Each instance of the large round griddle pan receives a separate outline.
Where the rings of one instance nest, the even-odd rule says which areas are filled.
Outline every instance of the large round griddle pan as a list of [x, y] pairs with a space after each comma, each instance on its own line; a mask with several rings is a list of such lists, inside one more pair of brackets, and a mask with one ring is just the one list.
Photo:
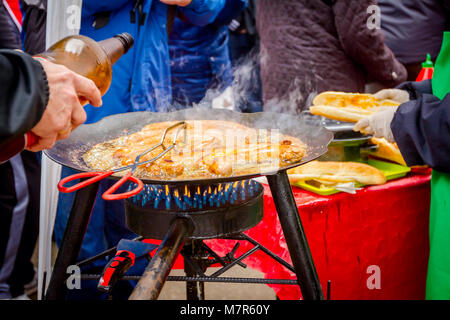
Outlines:
[[299, 139], [308, 146], [306, 154], [300, 162], [281, 167], [275, 172], [262, 172], [246, 175], [183, 180], [175, 180], [141, 179], [144, 183], [151, 184], [207, 184], [245, 180], [265, 175], [271, 175], [283, 170], [287, 170], [316, 159], [327, 152], [328, 144], [333, 140], [333, 133], [327, 130], [317, 122], [312, 121], [300, 116], [279, 113], [263, 112], [246, 114], [223, 109], [190, 108], [178, 111], [166, 113], [144, 112], [133, 112], [113, 115], [104, 118], [96, 123], [83, 125], [76, 129], [67, 139], [58, 141], [52, 149], [45, 151], [46, 155], [54, 161], [62, 165], [81, 172], [95, 171], [85, 164], [82, 155], [95, 145], [113, 139], [139, 131], [147, 124], [168, 121], [195, 120], [214, 120], [233, 121], [257, 129], [277, 129], [282, 133]]

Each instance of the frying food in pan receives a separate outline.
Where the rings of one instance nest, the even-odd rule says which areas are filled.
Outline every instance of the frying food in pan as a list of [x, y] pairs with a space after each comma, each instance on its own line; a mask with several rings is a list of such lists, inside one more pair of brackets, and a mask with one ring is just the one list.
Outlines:
[[[247, 175], [274, 170], [300, 162], [306, 152], [306, 145], [297, 138], [282, 134], [277, 130], [257, 129], [248, 127], [237, 122], [217, 120], [187, 120], [185, 131], [177, 136], [175, 147], [162, 157], [153, 162], [138, 167], [133, 175], [143, 179], [177, 180], [226, 177], [237, 175]], [[95, 145], [82, 156], [83, 160], [91, 169], [99, 171], [106, 171], [133, 164], [137, 156], [153, 146], [158, 144], [165, 130], [177, 121], [167, 121], [154, 123], [144, 126], [140, 131], [101, 143]], [[142, 162], [155, 157], [164, 151], [164, 145], [144, 155], [140, 160]], [[175, 135], [175, 131], [167, 133], [167, 146], [171, 143]]]

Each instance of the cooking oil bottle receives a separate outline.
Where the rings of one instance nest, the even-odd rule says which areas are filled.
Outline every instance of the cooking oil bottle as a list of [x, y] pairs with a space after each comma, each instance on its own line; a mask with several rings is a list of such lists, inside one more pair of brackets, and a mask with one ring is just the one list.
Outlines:
[[92, 80], [99, 89], [102, 95], [106, 93], [110, 85], [112, 77], [112, 65], [133, 46], [134, 41], [131, 35], [127, 33], [122, 33], [111, 38], [97, 42], [88, 37], [80, 35], [70, 36], [61, 40], [50, 47], [46, 52], [36, 55], [35, 57], [45, 59], [57, 64], [61, 64], [73, 71]]
[[[134, 43], [133, 37], [127, 33], [123, 33], [110, 38], [97, 42], [88, 37], [80, 35], [69, 36], [59, 41], [53, 45], [46, 51], [34, 57], [38, 59], [44, 59], [54, 63], [64, 65], [69, 69], [93, 81], [103, 96], [107, 91], [112, 81], [112, 67], [114, 63], [132, 47]], [[30, 131], [24, 135], [14, 140], [5, 146], [0, 153], [0, 163], [3, 163], [24, 149], [30, 147], [38, 142], [39, 138]], [[79, 96], [81, 105], [85, 105], [89, 102], [84, 98]]]

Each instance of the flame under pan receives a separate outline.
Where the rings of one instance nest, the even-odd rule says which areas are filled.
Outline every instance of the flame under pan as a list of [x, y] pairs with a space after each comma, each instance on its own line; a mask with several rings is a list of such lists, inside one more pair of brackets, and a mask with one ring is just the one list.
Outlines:
[[263, 187], [259, 186], [256, 195], [247, 197], [245, 201], [235, 204], [229, 202], [216, 208], [210, 208], [203, 210], [189, 210], [185, 211], [179, 210], [154, 209], [135, 204], [132, 200], [128, 199], [125, 201], [126, 223], [129, 229], [145, 238], [156, 239], [162, 240], [165, 236], [171, 225], [174, 220], [180, 218], [185, 218], [190, 221], [192, 228], [192, 233], [188, 239], [210, 239], [229, 236], [241, 232], [248, 230], [260, 223], [263, 217], [264, 197], [264, 191]]

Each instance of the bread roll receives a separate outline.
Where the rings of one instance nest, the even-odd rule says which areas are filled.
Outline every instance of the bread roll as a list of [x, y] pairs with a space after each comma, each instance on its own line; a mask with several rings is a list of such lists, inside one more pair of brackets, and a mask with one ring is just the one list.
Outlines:
[[396, 107], [400, 104], [392, 100], [384, 100], [376, 99], [372, 94], [336, 92], [332, 91], [327, 91], [316, 96], [313, 101], [313, 105], [309, 109], [311, 114], [322, 116], [330, 119], [347, 122], [357, 122], [363, 118], [369, 116], [374, 113], [388, 107]]
[[407, 166], [405, 161], [396, 143], [391, 143], [386, 140], [387, 139], [381, 138], [371, 138], [371, 142], [377, 145], [378, 147], [377, 151], [373, 152], [372, 155], [379, 158], [389, 160], [395, 162], [404, 166]]
[[289, 177], [291, 183], [302, 182], [310, 180], [325, 181], [336, 183], [356, 182], [365, 185], [377, 185], [386, 183], [386, 178], [380, 170], [367, 164], [354, 162], [331, 162], [313, 161], [306, 164], [288, 171]]

